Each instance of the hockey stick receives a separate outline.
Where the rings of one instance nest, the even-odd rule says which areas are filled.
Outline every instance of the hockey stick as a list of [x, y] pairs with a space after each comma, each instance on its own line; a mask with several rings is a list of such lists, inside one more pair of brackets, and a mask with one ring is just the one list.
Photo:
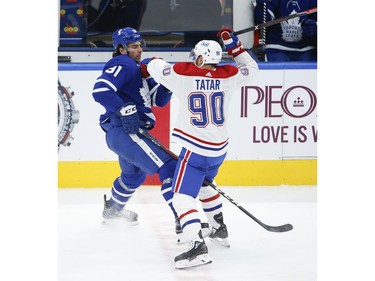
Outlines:
[[[259, 40], [259, 44], [263, 46], [265, 45], [266, 41], [266, 29], [267, 28], [264, 27], [260, 28], [260, 32], [259, 36], [260, 36]], [[265, 0], [263, 3], [263, 23], [267, 22], [266, 21], [267, 7], [267, 3]]]
[[[241, 206], [230, 197], [217, 187], [217, 186], [205, 179], [203, 183], [210, 186], [225, 198], [228, 200], [242, 211], [260, 225], [265, 229], [272, 232], [285, 232], [289, 231], [293, 229], [293, 227], [291, 224], [287, 224], [279, 226], [272, 226], [265, 224], [258, 219], [249, 212], [243, 207]], [[175, 154], [161, 143], [161, 142], [146, 131], [140, 128], [139, 131], [141, 134], [151, 141], [160, 148], [167, 153], [173, 158], [177, 160], [178, 156]]]
[[281, 22], [286, 21], [293, 18], [298, 17], [299, 17], [317, 12], [317, 7], [305, 11], [294, 14], [287, 16], [282, 17], [266, 22], [247, 28], [237, 31], [234, 32], [235, 35], [237, 35], [252, 31], [262, 28], [270, 26], [281, 23]]

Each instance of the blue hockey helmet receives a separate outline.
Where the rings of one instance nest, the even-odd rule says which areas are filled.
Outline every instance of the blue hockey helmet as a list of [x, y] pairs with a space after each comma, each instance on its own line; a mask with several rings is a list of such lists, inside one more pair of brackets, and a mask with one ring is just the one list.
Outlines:
[[128, 44], [140, 41], [144, 46], [144, 42], [141, 36], [140, 32], [139, 32], [135, 29], [130, 27], [126, 27], [124, 28], [118, 29], [113, 33], [112, 40], [114, 48], [117, 49], [118, 45], [120, 45], [120, 44], [125, 48], [126, 48]]

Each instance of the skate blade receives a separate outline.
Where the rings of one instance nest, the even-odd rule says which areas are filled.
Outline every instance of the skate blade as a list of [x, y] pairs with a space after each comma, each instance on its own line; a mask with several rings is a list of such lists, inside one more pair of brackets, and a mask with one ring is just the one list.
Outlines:
[[129, 221], [125, 219], [121, 218], [118, 218], [104, 219], [104, 217], [101, 223], [103, 225], [126, 225], [135, 226], [139, 224], [139, 221]]
[[210, 238], [211, 242], [213, 242], [215, 244], [229, 248], [230, 246], [229, 242], [227, 238]]
[[181, 260], [176, 262], [175, 264], [175, 268], [178, 269], [183, 269], [188, 268], [195, 267], [212, 263], [212, 259], [207, 255], [209, 254], [201, 254], [203, 255], [199, 255], [194, 259], [189, 261], [188, 259]]

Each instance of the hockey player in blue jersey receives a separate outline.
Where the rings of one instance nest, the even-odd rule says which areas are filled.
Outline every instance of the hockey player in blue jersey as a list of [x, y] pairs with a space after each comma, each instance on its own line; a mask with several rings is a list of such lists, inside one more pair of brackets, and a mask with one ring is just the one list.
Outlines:
[[[317, 14], [313, 13], [305, 16], [294, 18], [266, 28], [265, 49], [265, 61], [272, 62], [301, 61], [317, 61]], [[297, 13], [317, 7], [317, 0], [254, 0], [256, 4], [254, 11], [254, 19], [256, 25], [267, 21]]]
[[[175, 216], [177, 216], [171, 202], [173, 195], [171, 187], [173, 175], [177, 161], [137, 131], [140, 127], [146, 130], [151, 130], [155, 124], [155, 117], [152, 110], [152, 106], [164, 106], [170, 101], [171, 92], [163, 86], [158, 84], [150, 77], [146, 78], [142, 77], [140, 62], [143, 49], [143, 41], [140, 33], [133, 28], [127, 27], [116, 30], [113, 35], [113, 43], [115, 50], [113, 57], [105, 65], [101, 74], [95, 82], [92, 93], [94, 100], [103, 106], [106, 111], [100, 117], [100, 125], [105, 132], [106, 143], [111, 150], [118, 155], [118, 159], [121, 170], [121, 174], [114, 180], [111, 191], [111, 197], [108, 201], [105, 194], [103, 215], [104, 221], [118, 218], [134, 224], [138, 224], [138, 215], [134, 212], [124, 208], [126, 204], [139, 186], [143, 183], [147, 174], [151, 175], [157, 173], [162, 183], [161, 189], [164, 198], [167, 202]], [[179, 224], [176, 224], [176, 232], [178, 232]]]

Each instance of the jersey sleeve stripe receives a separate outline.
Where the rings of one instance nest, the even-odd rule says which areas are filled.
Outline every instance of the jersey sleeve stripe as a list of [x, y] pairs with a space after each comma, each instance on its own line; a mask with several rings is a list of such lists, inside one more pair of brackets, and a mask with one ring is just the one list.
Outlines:
[[215, 146], [220, 146], [228, 142], [228, 139], [225, 140], [225, 141], [218, 143], [211, 142], [205, 141], [196, 137], [193, 136], [177, 128], [174, 128], [174, 132], [177, 132], [175, 133], [183, 135], [191, 139], [201, 143], [204, 144]]
[[117, 87], [109, 81], [105, 79], [98, 79], [95, 84], [96, 84], [101, 82], [106, 84], [111, 87], [113, 91], [117, 92]]
[[220, 151], [224, 149], [228, 144], [228, 140], [227, 140], [223, 143], [219, 145], [218, 144], [210, 145], [206, 145], [205, 142], [202, 142], [202, 143], [198, 141], [189, 139], [189, 138], [183, 136], [183, 135], [176, 133], [172, 133], [172, 136], [192, 145], [196, 147], [204, 150], [213, 151]]

